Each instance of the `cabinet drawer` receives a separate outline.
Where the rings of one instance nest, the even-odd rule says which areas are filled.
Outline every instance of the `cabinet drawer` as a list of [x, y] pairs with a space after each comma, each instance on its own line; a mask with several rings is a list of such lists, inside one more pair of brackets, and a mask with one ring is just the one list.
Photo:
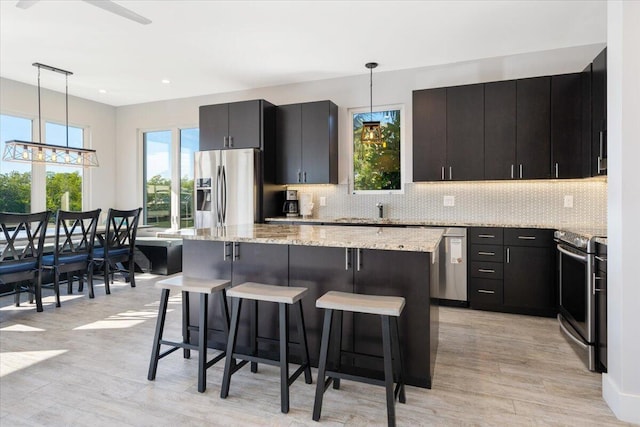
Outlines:
[[504, 258], [503, 253], [504, 255], [503, 245], [484, 245], [472, 244], [469, 249], [469, 257], [471, 261], [486, 261], [502, 263]]
[[553, 245], [553, 230], [543, 229], [513, 228], [506, 228], [504, 231], [504, 246], [520, 246], [549, 247]]
[[502, 245], [503, 241], [503, 229], [494, 227], [473, 227], [468, 229], [468, 235], [470, 244], [481, 244], [498, 245]]
[[607, 246], [603, 244], [596, 244], [595, 266], [598, 271], [607, 272]]
[[488, 262], [472, 261], [470, 268], [470, 276], [475, 278], [496, 279], [503, 279], [503, 263], [498, 263]]
[[491, 305], [495, 306], [503, 304], [503, 282], [499, 280], [484, 279], [472, 278], [469, 282], [469, 300], [472, 307], [480, 305]]

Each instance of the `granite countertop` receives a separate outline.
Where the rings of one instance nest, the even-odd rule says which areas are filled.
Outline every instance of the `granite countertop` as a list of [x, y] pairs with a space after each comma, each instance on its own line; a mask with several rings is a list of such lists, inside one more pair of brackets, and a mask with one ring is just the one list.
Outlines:
[[575, 232], [589, 238], [595, 237], [606, 240], [606, 227], [591, 227], [583, 225], [553, 224], [531, 224], [500, 222], [485, 223], [481, 222], [451, 221], [446, 222], [430, 220], [378, 218], [353, 218], [349, 217], [339, 218], [315, 218], [293, 217], [271, 217], [264, 220], [273, 223], [283, 222], [304, 223], [310, 224], [317, 223], [330, 224], [387, 225], [424, 226], [447, 227], [452, 227], [456, 226], [465, 227], [500, 227], [549, 229]]
[[248, 242], [257, 243], [356, 248], [420, 252], [436, 252], [444, 230], [436, 228], [419, 229], [361, 226], [348, 227], [316, 225], [247, 224], [243, 225], [212, 228], [188, 229], [158, 233], [158, 237], [167, 238], [181, 238], [187, 240], [198, 240]]

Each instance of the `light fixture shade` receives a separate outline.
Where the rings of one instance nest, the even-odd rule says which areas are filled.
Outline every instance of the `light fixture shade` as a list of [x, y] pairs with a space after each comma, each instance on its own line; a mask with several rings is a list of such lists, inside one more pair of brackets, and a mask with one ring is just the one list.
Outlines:
[[99, 166], [96, 151], [91, 149], [79, 148], [17, 140], [5, 141], [5, 148], [3, 156], [3, 160], [31, 163], [43, 163], [63, 166], [86, 167], [95, 167]]
[[383, 144], [383, 140], [382, 131], [381, 125], [379, 121], [367, 121], [363, 123], [362, 128], [361, 139], [361, 143], [366, 144]]

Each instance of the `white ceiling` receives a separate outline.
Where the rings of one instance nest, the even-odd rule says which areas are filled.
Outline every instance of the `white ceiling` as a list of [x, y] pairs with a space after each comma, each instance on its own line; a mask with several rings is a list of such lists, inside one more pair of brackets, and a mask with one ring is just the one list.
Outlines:
[[[228, 1], [117, 1], [121, 5], [152, 20], [151, 25], [141, 25], [81, 1], [42, 0], [28, 9], [16, 8], [17, 0], [0, 0], [0, 76], [35, 85], [38, 73], [31, 63], [38, 62], [75, 72], [69, 79], [69, 94], [117, 106], [369, 73], [363, 65], [370, 61], [380, 62], [377, 72], [420, 67], [606, 42], [606, 1]], [[41, 77], [42, 87], [64, 91], [64, 76], [43, 70]], [[162, 79], [169, 79], [171, 84], [162, 84]]]

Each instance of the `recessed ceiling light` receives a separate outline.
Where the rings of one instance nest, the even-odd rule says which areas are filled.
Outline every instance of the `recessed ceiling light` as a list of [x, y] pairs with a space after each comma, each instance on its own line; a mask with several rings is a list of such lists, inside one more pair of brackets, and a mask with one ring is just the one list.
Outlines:
[[99, 89], [99, 93], [104, 94], [105, 94], [108, 92], [104, 89]]
[[162, 82], [164, 84], [169, 84], [170, 82], [171, 81], [167, 79], [163, 79]]

